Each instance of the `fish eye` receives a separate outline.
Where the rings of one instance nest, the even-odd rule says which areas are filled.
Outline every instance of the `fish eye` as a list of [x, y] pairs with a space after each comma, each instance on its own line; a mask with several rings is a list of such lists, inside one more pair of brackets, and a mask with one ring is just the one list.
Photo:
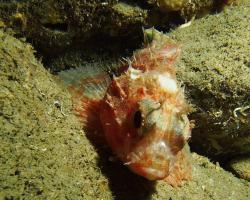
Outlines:
[[134, 125], [134, 127], [138, 129], [139, 128], [141, 127], [142, 123], [142, 114], [140, 110], [139, 110], [135, 112], [134, 115], [133, 121]]

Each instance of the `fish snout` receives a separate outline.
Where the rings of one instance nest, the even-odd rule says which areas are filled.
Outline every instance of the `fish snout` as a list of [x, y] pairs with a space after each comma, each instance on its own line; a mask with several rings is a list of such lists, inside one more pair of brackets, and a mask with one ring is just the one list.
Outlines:
[[128, 157], [129, 162], [127, 164], [130, 169], [137, 174], [138, 174], [150, 180], [156, 180], [163, 179], [167, 176], [169, 175], [169, 170], [171, 166], [174, 159], [174, 156], [167, 142], [163, 140], [155, 140], [146, 146], [140, 145], [136, 147], [134, 151], [129, 154]]

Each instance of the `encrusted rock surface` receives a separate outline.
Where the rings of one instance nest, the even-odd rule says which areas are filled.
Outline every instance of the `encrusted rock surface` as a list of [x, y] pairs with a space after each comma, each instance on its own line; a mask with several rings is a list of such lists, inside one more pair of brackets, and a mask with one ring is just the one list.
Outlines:
[[[50, 0], [27, 0], [21, 1], [9, 0], [0, 3], [0, 26], [6, 29], [13, 28], [17, 36], [23, 36], [29, 39], [38, 50], [47, 56], [51, 56], [56, 55], [68, 49], [78, 45], [82, 45], [89, 40], [93, 39], [90, 44], [95, 45], [100, 42], [95, 40], [106, 40], [105, 37], [117, 37], [121, 39], [119, 43], [122, 43], [123, 37], [130, 38], [125, 45], [133, 45], [134, 42], [140, 43], [140, 35], [142, 27], [150, 27], [155, 26], [167, 28], [171, 28], [172, 21], [182, 18], [187, 20], [192, 18], [205, 11], [207, 13], [214, 9], [219, 8], [223, 5], [224, 0], [193, 0], [186, 5], [181, 11], [176, 12], [171, 10], [165, 10], [158, 7], [154, 1], [150, 3], [144, 0], [131, 1], [127, 0], [122, 1], [112, 0], [101, 1], [99, 0]], [[166, 1], [158, 1], [161, 2], [168, 2]], [[172, 2], [178, 2], [176, 0]]]
[[227, 168], [233, 172], [237, 177], [250, 181], [250, 157], [244, 156], [232, 160], [228, 163]]
[[229, 8], [223, 12], [200, 19], [196, 20], [189, 26], [177, 29], [168, 35], [182, 45], [182, 53], [180, 59], [176, 64], [178, 78], [183, 83], [188, 98], [193, 105], [195, 111], [191, 114], [190, 118], [195, 120], [196, 127], [193, 131], [191, 141], [192, 149], [201, 153], [214, 157], [225, 159], [242, 154], [250, 154], [250, 59], [249, 55], [250, 51], [250, 37], [249, 22], [250, 2], [246, 1], [242, 5]]
[[86, 137], [72, 112], [72, 105], [70, 96], [66, 90], [57, 85], [52, 75], [47, 72], [39, 61], [34, 56], [34, 51], [32, 47], [0, 31], [0, 199], [65, 199], [69, 198], [76, 199], [80, 198], [85, 199], [95, 199], [104, 190], [106, 191], [102, 195], [104, 199], [109, 199], [113, 196], [108, 188], [108, 178], [101, 173], [98, 164], [98, 155]]

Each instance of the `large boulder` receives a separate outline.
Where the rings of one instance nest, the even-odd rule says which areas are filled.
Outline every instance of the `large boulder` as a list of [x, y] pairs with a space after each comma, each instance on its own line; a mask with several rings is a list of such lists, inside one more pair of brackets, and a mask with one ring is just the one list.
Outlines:
[[231, 7], [220, 13], [196, 20], [171, 32], [169, 36], [179, 42], [182, 46], [182, 50], [181, 57], [176, 64], [177, 70], [177, 76], [184, 86], [188, 98], [194, 107], [194, 111], [189, 118], [195, 120], [196, 127], [193, 130], [191, 141], [192, 149], [203, 154], [220, 159], [226, 159], [231, 158], [240, 154], [250, 154], [250, 56], [250, 37], [249, 22], [250, 2], [246, 1], [239, 6]]
[[[13, 28], [17, 36], [24, 36], [30, 40], [40, 52], [47, 56], [55, 55], [80, 44], [84, 44], [90, 40], [92, 46], [97, 45], [102, 41], [106, 41], [107, 37], [118, 37], [120, 45], [130, 46], [137, 42], [141, 35], [141, 31], [142, 27], [160, 26], [169, 29], [170, 24], [174, 24], [185, 19], [189, 19], [198, 15], [195, 13], [205, 10], [208, 12], [219, 7], [224, 4], [224, 0], [196, 0], [188, 1], [187, 7], [185, 3], [183, 13], [172, 10], [165, 10], [154, 1], [150, 3], [146, 0], [128, 1], [106, 0], [107, 1], [95, 0], [43, 0], [24, 0], [20, 1], [10, 0], [0, 3], [0, 27], [7, 28]], [[122, 41], [129, 38], [125, 44]], [[110, 45], [111, 42], [102, 46]]]
[[72, 199], [85, 198], [95, 199], [105, 189], [103, 196], [107, 199], [112, 197], [111, 191], [104, 188], [108, 188], [108, 178], [103, 175], [98, 166], [98, 155], [90, 143], [81, 129], [81, 125], [77, 121], [72, 113], [72, 105], [69, 93], [64, 89], [57, 85], [51, 74], [46, 71], [41, 63], [34, 57], [34, 51], [32, 47], [0, 31], [0, 143], [0, 199], [17, 199], [21, 198], [34, 199]]

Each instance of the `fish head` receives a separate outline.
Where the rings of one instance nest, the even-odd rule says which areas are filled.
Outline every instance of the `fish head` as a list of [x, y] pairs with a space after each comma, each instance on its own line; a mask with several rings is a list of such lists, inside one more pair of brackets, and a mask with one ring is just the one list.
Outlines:
[[133, 172], [150, 180], [155, 180], [162, 179], [168, 176], [174, 164], [176, 155], [183, 148], [190, 136], [190, 125], [187, 117], [188, 107], [185, 101], [182, 89], [177, 86], [175, 77], [170, 74], [157, 71], [142, 71], [130, 67], [126, 73], [114, 79], [111, 83], [103, 100], [100, 111], [100, 118], [106, 139], [113, 152], [119, 157], [122, 162], [130, 168]]

